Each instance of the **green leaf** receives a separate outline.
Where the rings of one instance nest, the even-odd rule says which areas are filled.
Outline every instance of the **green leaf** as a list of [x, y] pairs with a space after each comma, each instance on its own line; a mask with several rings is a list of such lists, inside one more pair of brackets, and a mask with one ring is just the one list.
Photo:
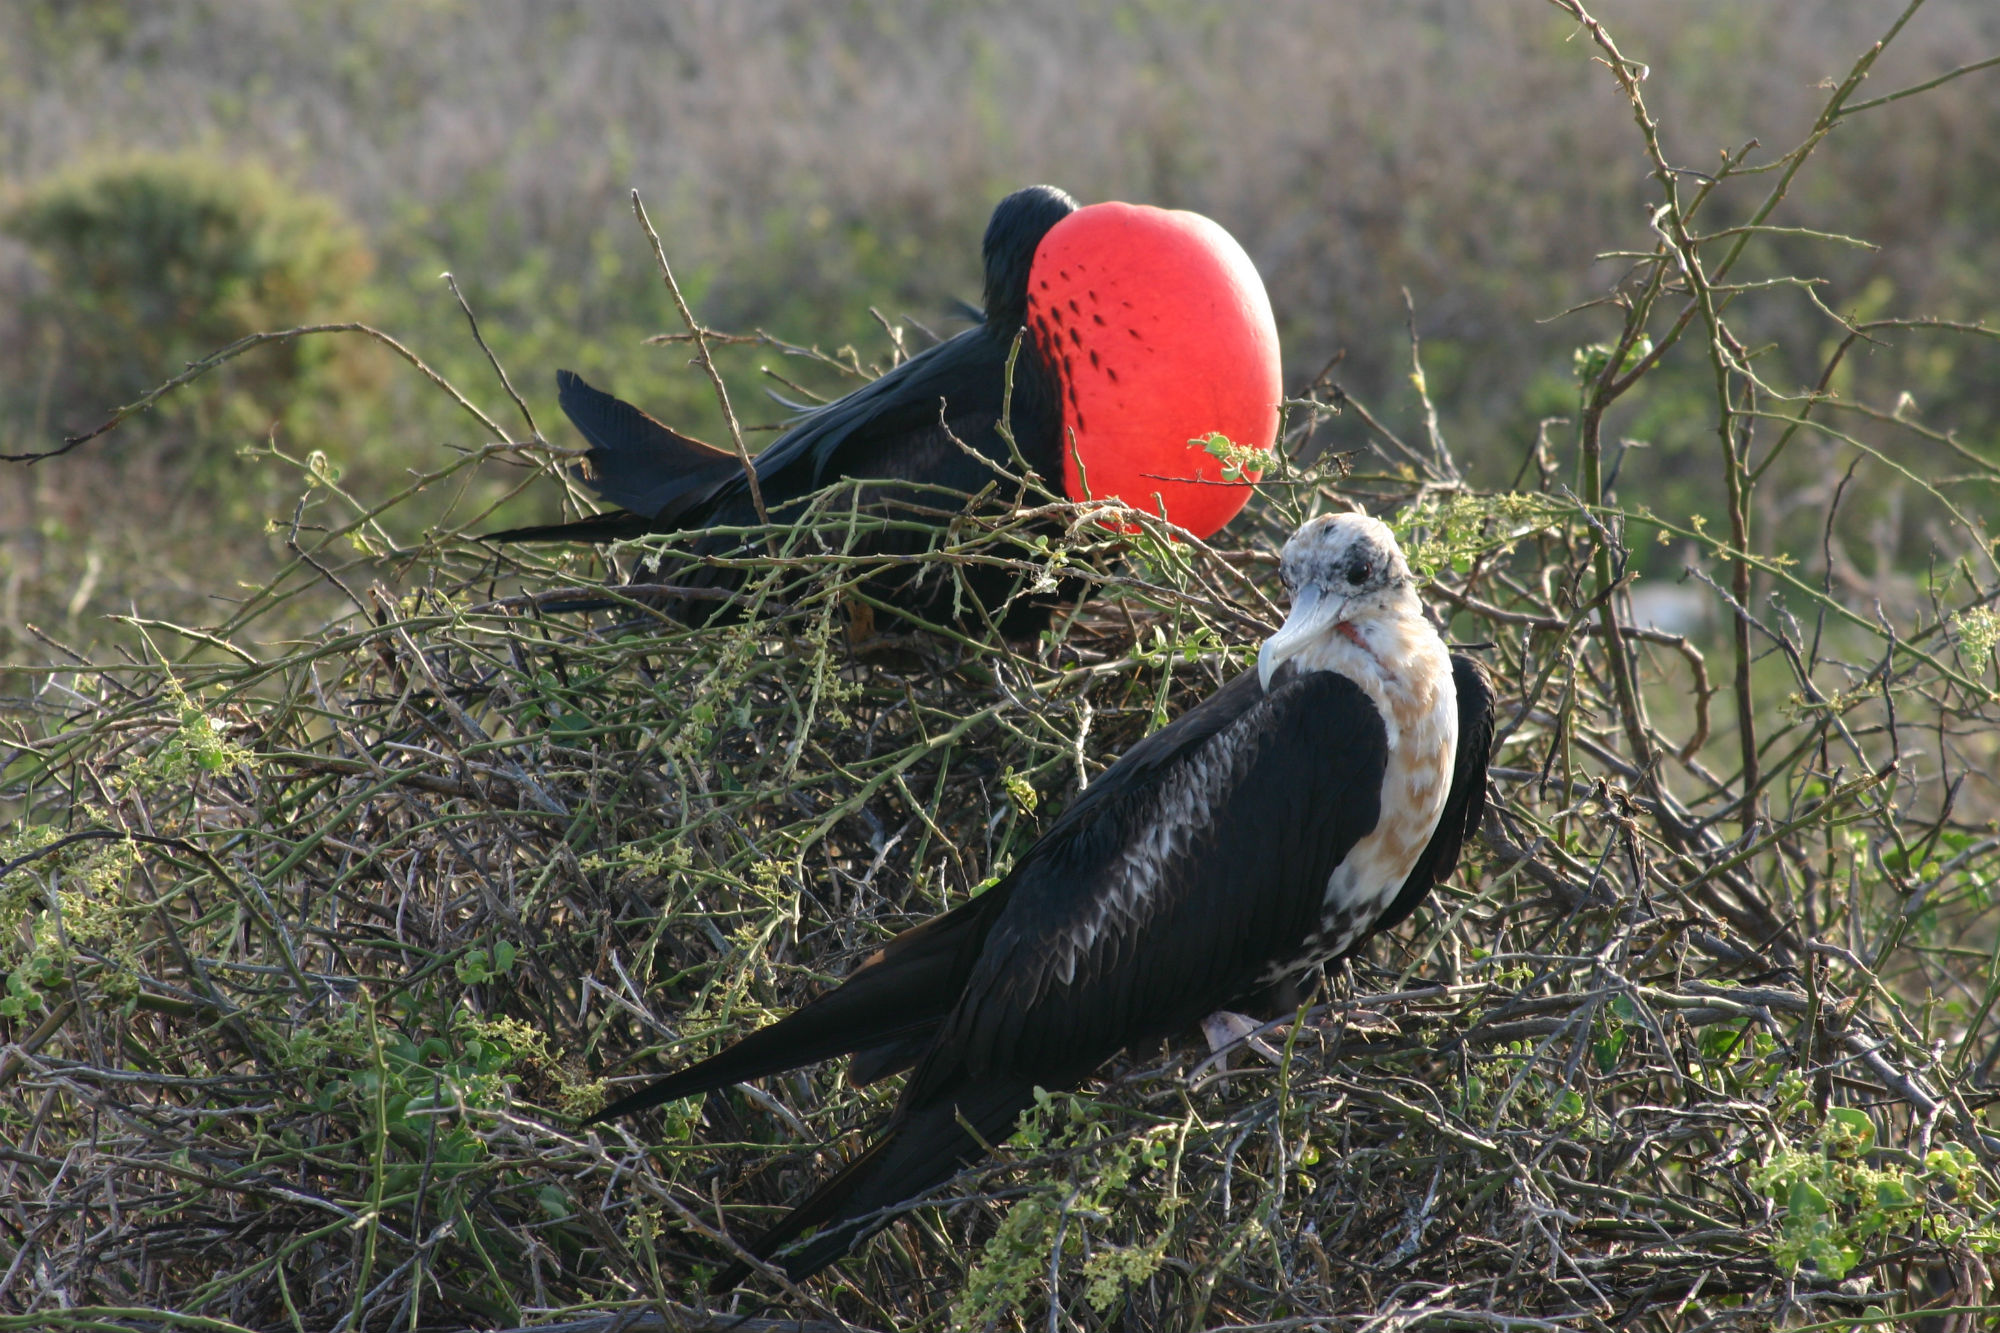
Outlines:
[[1871, 1119], [1862, 1111], [1845, 1107], [1835, 1107], [1828, 1110], [1828, 1123], [1836, 1126], [1859, 1142], [1854, 1151], [1863, 1155], [1873, 1149], [1876, 1138], [1875, 1127]]

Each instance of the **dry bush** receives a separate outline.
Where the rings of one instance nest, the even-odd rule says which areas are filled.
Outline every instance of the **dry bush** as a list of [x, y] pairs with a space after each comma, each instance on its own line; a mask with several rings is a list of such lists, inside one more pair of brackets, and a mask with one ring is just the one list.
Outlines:
[[[1439, 431], [1404, 439], [1359, 401], [1319, 385], [1292, 409], [1291, 456], [1312, 457], [1327, 403], [1370, 430], [1370, 452], [1345, 479], [1288, 467], [1215, 549], [1107, 529], [1024, 485], [1007, 512], [952, 513], [930, 576], [1000, 559], [1031, 589], [1057, 566], [1100, 591], [1034, 646], [936, 626], [855, 657], [839, 611], [869, 570], [844, 551], [869, 522], [839, 485], [745, 564], [759, 621], [690, 633], [632, 606], [595, 620], [553, 609], [601, 570], [481, 547], [478, 517], [404, 533], [405, 506], [492, 467], [539, 485], [559, 453], [466, 405], [479, 446], [390, 496], [355, 496], [307, 457], [292, 564], [224, 621], [196, 628], [148, 622], [132, 658], [24, 668], [0, 793], [20, 819], [1, 854], [0, 1328], [619, 1327], [838, 1327], [1711, 1329], [1990, 1320], [1996, 1222], [1996, 751], [2000, 570], [1979, 515], [1848, 428], [1857, 421], [1959, 450], [1975, 476], [2000, 468], [1895, 407], [1813, 391], [1872, 340], [1991, 336], [1892, 319], [1832, 329], [1805, 393], [1761, 375], [1736, 331], [1794, 284], [1744, 257], [1813, 147], [1731, 165], [1721, 185], [1675, 171], [1614, 41], [1563, 0], [1638, 118], [1660, 196], [1611, 306], [1623, 331], [1579, 356], [1572, 417], [1529, 437], [1507, 488], [1467, 486]], [[696, 1057], [821, 988], [890, 933], [980, 889], [1115, 755], [1241, 668], [1272, 625], [1275, 547], [1306, 512], [1356, 502], [1391, 516], [1459, 641], [1484, 643], [1501, 692], [1492, 813], [1468, 862], [1426, 910], [1231, 1070], [1184, 1043], [1130, 1053], [1083, 1093], [1053, 1097], [1001, 1154], [803, 1290], [738, 1296], [727, 1316], [696, 1309], [702, 1268], [830, 1169], [889, 1103], [820, 1067], [586, 1134], [575, 1123], [619, 1079]], [[1817, 515], [1831, 545], [1849, 491], [1896, 476], [1948, 515], [1916, 595], [1876, 604], [1769, 545], [1754, 502], [1762, 469], [1815, 436], [1857, 462]], [[1712, 367], [1710, 460], [1731, 500], [1710, 516], [1618, 503], [1602, 424], [1611, 405], [1666, 363]], [[1634, 622], [1636, 554], [1663, 540], [1686, 554], [1690, 585], [1724, 632], [1709, 644]], [[253, 651], [259, 622], [322, 594], [347, 610], [309, 639]], [[1823, 95], [1822, 123], [1854, 113], [1873, 50]], [[1770, 202], [1728, 227], [1711, 222], [1712, 192], [1747, 185]], [[1053, 517], [1067, 534], [1033, 562], [1012, 553]]]

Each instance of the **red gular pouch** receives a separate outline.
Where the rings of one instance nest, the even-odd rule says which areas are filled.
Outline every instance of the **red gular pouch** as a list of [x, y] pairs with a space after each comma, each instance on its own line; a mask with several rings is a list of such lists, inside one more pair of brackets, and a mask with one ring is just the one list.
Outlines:
[[1035, 350], [1061, 386], [1063, 487], [1070, 500], [1109, 499], [1158, 515], [1204, 539], [1221, 530], [1246, 504], [1257, 470], [1246, 467], [1235, 480], [1224, 478], [1225, 463], [1207, 451], [1205, 439], [1218, 432], [1239, 446], [1269, 451], [1276, 439], [1282, 395], [1278, 338], [1265, 287], [1245, 251], [1223, 227], [1198, 213], [1111, 202], [1083, 207], [1054, 224], [1038, 245], [1029, 274], [1027, 324]]

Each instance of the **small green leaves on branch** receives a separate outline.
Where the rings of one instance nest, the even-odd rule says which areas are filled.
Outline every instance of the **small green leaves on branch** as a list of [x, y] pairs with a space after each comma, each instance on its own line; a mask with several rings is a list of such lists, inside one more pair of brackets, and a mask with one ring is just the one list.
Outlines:
[[1223, 463], [1222, 481], [1232, 483], [1257, 480], [1272, 464], [1273, 458], [1270, 450], [1234, 444], [1227, 436], [1217, 432], [1207, 436], [1189, 440], [1190, 445], [1200, 448]]
[[1987, 607], [1975, 607], [1960, 612], [1951, 618], [1951, 623], [1958, 636], [1960, 651], [1973, 672], [1982, 672], [1992, 659], [1996, 646], [2000, 646], [2000, 614]]
[[[1579, 383], [1587, 385], [1601, 378], [1616, 349], [1614, 342], [1599, 342], [1577, 348], [1573, 354], [1574, 373]], [[1617, 368], [1616, 374], [1622, 375], [1653, 352], [1654, 345], [1650, 337], [1641, 335], [1626, 351]]]

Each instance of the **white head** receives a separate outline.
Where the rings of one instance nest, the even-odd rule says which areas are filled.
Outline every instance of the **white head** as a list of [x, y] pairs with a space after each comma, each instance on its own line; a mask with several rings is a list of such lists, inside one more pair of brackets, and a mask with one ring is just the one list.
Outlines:
[[1339, 634], [1366, 648], [1371, 622], [1422, 617], [1413, 576], [1392, 532], [1385, 524], [1364, 514], [1346, 513], [1318, 516], [1300, 527], [1287, 543], [1281, 555], [1281, 578], [1292, 594], [1292, 609], [1283, 627], [1263, 644], [1258, 661], [1260, 681], [1267, 688], [1280, 664]]

